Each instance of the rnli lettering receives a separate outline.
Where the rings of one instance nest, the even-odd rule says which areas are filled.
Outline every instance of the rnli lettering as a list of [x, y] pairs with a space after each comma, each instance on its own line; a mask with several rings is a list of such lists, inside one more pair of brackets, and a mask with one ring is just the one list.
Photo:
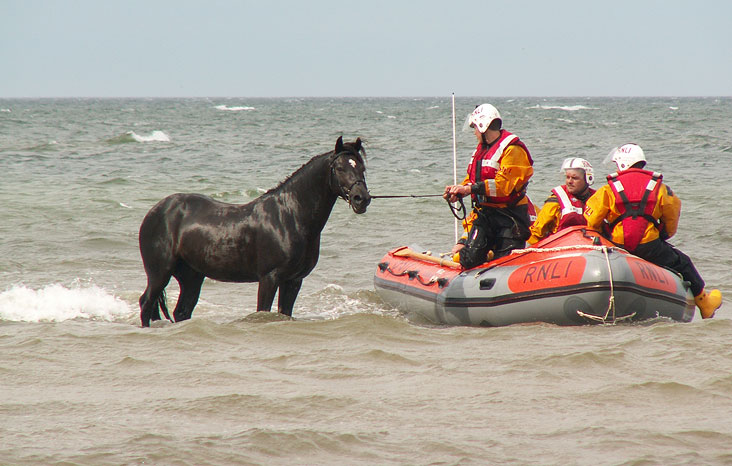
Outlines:
[[631, 257], [626, 257], [636, 282], [640, 285], [649, 288], [675, 293], [677, 289], [677, 283], [671, 273], [667, 270], [637, 258]]
[[572, 263], [571, 261], [566, 264], [561, 264], [557, 262], [553, 262], [549, 264], [542, 264], [539, 266], [531, 266], [526, 272], [524, 279], [524, 283], [541, 280], [545, 281], [559, 279], [567, 277]]
[[510, 276], [508, 282], [509, 288], [514, 292], [518, 292], [573, 285], [579, 283], [582, 278], [586, 265], [586, 258], [579, 256], [574, 257], [550, 259], [548, 260], [522, 266], [515, 270]]
[[[651, 280], [659, 283], [660, 284], [668, 284], [668, 277], [664, 277], [664, 274], [658, 272], [649, 264], [636, 263], [638, 270], [640, 273], [642, 278], [646, 280]], [[657, 271], [660, 272], [660, 269]]]

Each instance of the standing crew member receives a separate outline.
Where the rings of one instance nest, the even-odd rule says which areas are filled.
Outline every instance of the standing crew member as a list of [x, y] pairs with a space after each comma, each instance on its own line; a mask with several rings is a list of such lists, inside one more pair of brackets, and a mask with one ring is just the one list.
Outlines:
[[641, 147], [635, 144], [626, 144], [612, 150], [609, 155], [619, 171], [608, 176], [608, 184], [602, 187], [588, 200], [584, 214], [589, 228], [599, 229], [604, 219], [609, 222], [613, 242], [623, 247], [630, 252], [656, 265], [667, 267], [681, 274], [683, 278], [691, 284], [691, 290], [703, 318], [711, 318], [722, 303], [722, 296], [719, 290], [705, 291], [705, 283], [688, 256], [665, 241], [676, 233], [681, 209], [681, 201], [662, 181], [663, 177], [660, 173], [644, 170], [646, 159]]
[[453, 253], [459, 253], [455, 259], [465, 268], [472, 268], [485, 262], [492, 250], [496, 258], [509, 254], [512, 249], [523, 248], [530, 235], [529, 228], [528, 201], [526, 191], [529, 180], [533, 174], [533, 161], [525, 144], [515, 135], [502, 129], [502, 119], [494, 105], [484, 104], [477, 107], [469, 116], [470, 127], [474, 129], [478, 144], [469, 163], [466, 177], [461, 184], [446, 186], [443, 197], [452, 203], [469, 194], [472, 198], [473, 210], [463, 223], [466, 232], [453, 249]]
[[565, 174], [565, 184], [554, 188], [539, 212], [535, 221], [530, 227], [531, 235], [527, 243], [534, 244], [552, 234], [567, 227], [578, 225], [586, 225], [586, 221], [583, 215], [587, 199], [596, 191], [590, 187], [594, 181], [593, 170], [591, 165], [586, 159], [574, 157], [564, 160], [561, 169]]

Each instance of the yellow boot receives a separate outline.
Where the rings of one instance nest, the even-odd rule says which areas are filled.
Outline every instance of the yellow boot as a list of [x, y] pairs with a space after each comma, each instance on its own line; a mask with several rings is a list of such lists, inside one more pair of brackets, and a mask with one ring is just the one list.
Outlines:
[[720, 291], [716, 289], [714, 289], [709, 292], [704, 290], [694, 298], [696, 305], [700, 310], [702, 318], [705, 319], [713, 317], [716, 311], [722, 305], [722, 295]]

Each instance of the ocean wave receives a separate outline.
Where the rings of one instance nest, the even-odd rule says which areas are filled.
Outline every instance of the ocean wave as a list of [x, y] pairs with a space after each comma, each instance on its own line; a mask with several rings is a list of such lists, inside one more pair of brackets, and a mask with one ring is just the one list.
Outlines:
[[170, 139], [168, 135], [162, 131], [156, 130], [147, 135], [139, 135], [133, 131], [128, 131], [112, 139], [108, 140], [109, 143], [114, 144], [120, 144], [138, 142], [138, 143], [155, 142], [170, 142]]
[[[389, 119], [395, 119], [398, 118], [394, 115], [388, 115], [387, 113], [386, 118]], [[382, 111], [377, 110], [376, 113], [380, 115], [384, 115], [384, 112]]]
[[55, 140], [51, 140], [46, 143], [41, 144], [27, 148], [26, 150], [31, 151], [52, 151], [58, 149], [58, 142]]
[[570, 111], [587, 110], [599, 110], [595, 107], [589, 107], [581, 105], [566, 106], [562, 106], [542, 105], [537, 104], [537, 105], [530, 107], [526, 107], [526, 109], [556, 110]]
[[257, 109], [255, 107], [243, 106], [239, 106], [229, 107], [226, 105], [218, 105], [214, 107], [214, 108], [218, 110], [225, 111], [235, 111], [233, 112], [242, 111], [249, 111]]
[[239, 200], [243, 197], [257, 197], [261, 193], [257, 192], [254, 196], [251, 195], [251, 190], [246, 191], [241, 189], [237, 190], [225, 191], [216, 192], [209, 195], [213, 198], [226, 201]]
[[398, 311], [387, 306], [380, 300], [373, 290], [360, 290], [347, 292], [339, 285], [331, 283], [311, 294], [299, 297], [299, 304], [296, 308], [294, 314], [298, 319], [309, 320], [333, 320], [352, 315], [371, 316], [381, 316], [392, 318], [400, 315]]
[[58, 322], [80, 318], [87, 319], [110, 321], [128, 317], [134, 312], [129, 305], [119, 298], [96, 286], [69, 288], [59, 284], [52, 284], [39, 289], [33, 289], [22, 285], [14, 286], [8, 290], [0, 293], [0, 320], [20, 322]]

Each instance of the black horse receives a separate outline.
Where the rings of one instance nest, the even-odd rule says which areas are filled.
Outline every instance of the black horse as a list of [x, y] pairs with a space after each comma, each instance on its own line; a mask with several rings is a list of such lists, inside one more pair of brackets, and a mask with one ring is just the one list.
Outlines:
[[360, 138], [352, 143], [344, 143], [339, 136], [334, 150], [314, 157], [279, 185], [248, 204], [240, 205], [223, 203], [199, 194], [174, 194], [162, 200], [149, 211], [141, 225], [139, 235], [140, 251], [147, 278], [147, 287], [140, 300], [142, 327], [148, 327], [151, 320], [160, 320], [160, 308], [170, 321], [164, 290], [172, 275], [179, 282], [180, 293], [173, 315], [175, 322], [189, 319], [198, 300], [205, 277], [228, 282], [259, 282], [257, 311], [270, 311], [275, 294], [279, 288], [278, 311], [290, 317], [303, 279], [312, 271], [318, 261], [321, 233], [338, 197], [347, 200], [356, 214], [364, 213], [371, 200], [365, 180], [364, 150]]

